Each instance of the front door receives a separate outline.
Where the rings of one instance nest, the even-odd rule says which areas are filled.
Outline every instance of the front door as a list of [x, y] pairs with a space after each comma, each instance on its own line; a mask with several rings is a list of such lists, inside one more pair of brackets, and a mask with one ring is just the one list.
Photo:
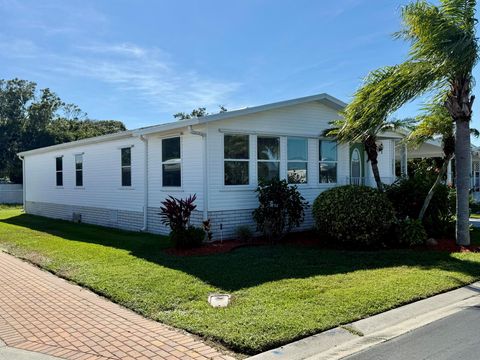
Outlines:
[[364, 185], [364, 179], [365, 175], [364, 168], [364, 148], [363, 144], [352, 144], [350, 147], [350, 184], [355, 185]]

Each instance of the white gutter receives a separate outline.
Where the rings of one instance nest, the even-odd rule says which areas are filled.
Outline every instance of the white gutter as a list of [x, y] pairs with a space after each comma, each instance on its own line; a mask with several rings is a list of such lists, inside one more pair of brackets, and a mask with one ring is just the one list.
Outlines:
[[26, 170], [25, 163], [25, 157], [21, 155], [18, 155], [22, 162], [22, 194], [23, 200], [22, 198], [23, 205], [23, 209], [25, 213], [26, 211], [26, 177], [25, 168]]
[[144, 144], [144, 193], [143, 216], [143, 226], [141, 230], [142, 231], [147, 231], [148, 225], [148, 140], [146, 136], [142, 135], [140, 135], [140, 139]]
[[189, 125], [188, 128], [190, 134], [200, 136], [203, 138], [203, 157], [204, 161], [203, 172], [203, 220], [208, 220], [208, 168], [207, 170], [208, 163], [207, 152], [208, 154], [207, 147], [207, 134], [204, 132], [197, 131], [193, 129], [192, 125]]

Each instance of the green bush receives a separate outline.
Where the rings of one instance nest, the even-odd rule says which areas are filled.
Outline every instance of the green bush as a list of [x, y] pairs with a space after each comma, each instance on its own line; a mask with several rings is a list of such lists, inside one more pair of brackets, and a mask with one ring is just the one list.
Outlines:
[[[428, 168], [420, 167], [413, 175], [408, 178], [403, 178], [391, 185], [386, 187], [386, 193], [395, 210], [396, 216], [399, 220], [419, 218], [418, 217], [424, 201], [428, 193], [436, 178], [437, 173]], [[449, 236], [453, 235], [455, 225], [452, 219], [455, 214], [455, 191], [444, 184], [439, 184], [431, 201], [423, 220], [423, 224], [428, 235], [434, 237]]]
[[299, 192], [296, 186], [288, 184], [286, 180], [279, 180], [275, 179], [270, 181], [261, 183], [256, 190], [259, 202], [259, 207], [253, 211], [253, 218], [256, 222], [258, 231], [262, 231], [266, 238], [273, 241], [280, 239], [294, 227], [298, 227], [304, 220], [304, 209], [308, 204]]
[[249, 226], [245, 225], [239, 225], [235, 230], [235, 232], [237, 239], [243, 242], [248, 242], [252, 241], [253, 237], [253, 232]]
[[411, 219], [407, 218], [398, 222], [396, 229], [397, 240], [400, 245], [410, 247], [424, 244], [424, 243], [427, 238], [427, 233], [421, 221], [417, 219]]
[[362, 186], [355, 186], [350, 185], [333, 188], [322, 193], [316, 198], [313, 207], [313, 212], [316, 228], [338, 242], [351, 245], [358, 247], [367, 247], [379, 245], [384, 242], [384, 237], [392, 226], [394, 219], [394, 210], [386, 195], [373, 188]]
[[193, 226], [190, 226], [184, 229], [178, 229], [170, 233], [170, 237], [176, 248], [188, 248], [197, 247], [201, 245], [205, 238], [206, 234], [204, 230]]

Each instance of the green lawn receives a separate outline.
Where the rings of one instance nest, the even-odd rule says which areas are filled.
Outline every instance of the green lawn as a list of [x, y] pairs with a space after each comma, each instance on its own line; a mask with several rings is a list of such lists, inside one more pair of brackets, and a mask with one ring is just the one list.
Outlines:
[[[467, 253], [457, 254], [401, 250], [373, 252], [352, 252], [289, 246], [268, 246], [241, 248], [227, 254], [184, 258], [167, 255], [162, 250], [170, 245], [166, 237], [118, 231], [94, 226], [75, 224], [22, 214], [19, 208], [3, 207], [0, 211], [0, 246], [16, 255], [30, 260], [49, 270], [90, 288], [146, 316], [219, 342], [236, 351], [251, 354], [364, 317], [480, 279], [480, 254]], [[228, 292], [234, 295], [233, 305], [224, 309], [213, 309], [206, 303], [207, 295], [212, 292]]]

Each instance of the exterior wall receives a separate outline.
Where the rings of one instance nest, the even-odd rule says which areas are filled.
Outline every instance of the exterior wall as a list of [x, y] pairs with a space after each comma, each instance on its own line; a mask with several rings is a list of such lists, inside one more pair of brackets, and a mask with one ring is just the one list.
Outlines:
[[0, 204], [22, 204], [23, 200], [23, 188], [21, 184], [0, 184]]
[[36, 202], [26, 201], [26, 212], [30, 214], [42, 216], [57, 219], [67, 220], [72, 221], [74, 213], [81, 214], [81, 222], [86, 223], [116, 228], [133, 231], [140, 231], [143, 225], [143, 212], [136, 211], [118, 210], [85, 206], [50, 203]]
[[[285, 179], [287, 175], [286, 162], [281, 160], [287, 157], [286, 136], [309, 137], [308, 142], [308, 184], [302, 184], [298, 187], [304, 197], [311, 203], [321, 191], [335, 186], [335, 184], [319, 184], [318, 175], [318, 138], [324, 129], [329, 128], [329, 122], [338, 118], [338, 112], [320, 103], [308, 103], [261, 113], [213, 123], [208, 125], [208, 155], [209, 211], [219, 211], [243, 209], [253, 209], [258, 205], [254, 191], [257, 186], [257, 149], [256, 134], [281, 136], [281, 156], [280, 177]], [[224, 186], [224, 157], [223, 140], [225, 132], [250, 134], [250, 165], [249, 169], [250, 185], [234, 186]], [[349, 160], [348, 145], [341, 143], [338, 147], [338, 182], [343, 185], [349, 173]]]
[[[33, 154], [25, 157], [26, 185], [26, 200], [30, 202], [80, 206], [96, 208], [123, 210], [138, 212], [143, 211], [144, 169], [144, 163], [143, 158], [144, 150], [142, 141], [137, 138], [130, 138], [121, 140], [110, 141], [60, 150], [39, 154]], [[121, 187], [121, 147], [132, 146], [132, 187]], [[75, 154], [83, 153], [83, 187], [75, 187]], [[63, 186], [56, 187], [56, 170], [55, 159], [59, 156], [63, 156]]]
[[[336, 111], [318, 102], [312, 102], [214, 122], [201, 126], [195, 126], [195, 130], [207, 132], [207, 161], [203, 157], [204, 141], [201, 136], [191, 134], [184, 128], [168, 133], [148, 135], [148, 232], [167, 234], [170, 230], [160, 223], [159, 208], [161, 203], [168, 195], [184, 198], [193, 194], [197, 194], [196, 209], [191, 222], [200, 227], [205, 203], [204, 195], [203, 172], [206, 165], [208, 177], [208, 216], [211, 220], [215, 239], [233, 237], [238, 225], [248, 225], [255, 229], [251, 213], [259, 205], [254, 191], [257, 186], [257, 135], [279, 136], [281, 140], [281, 156], [280, 176], [286, 179], [287, 136], [308, 138], [308, 184], [301, 184], [297, 186], [310, 205], [321, 192], [332, 187], [347, 184], [350, 170], [349, 144], [339, 144], [337, 154], [337, 184], [319, 184], [319, 136], [338, 115]], [[71, 220], [74, 212], [81, 214], [83, 222], [137, 231], [143, 227], [145, 145], [138, 137], [110, 141], [25, 156], [26, 182], [26, 211], [33, 214]], [[223, 137], [228, 132], [250, 134], [250, 159], [249, 168], [250, 184], [243, 186], [224, 186]], [[182, 170], [182, 186], [178, 188], [162, 187], [162, 138], [181, 136]], [[394, 149], [392, 140], [384, 139], [384, 148], [379, 157], [380, 175], [386, 179], [394, 176]], [[132, 145], [132, 188], [121, 188], [120, 148]], [[84, 167], [83, 174], [84, 186], [80, 188], [75, 187], [75, 171], [74, 154], [83, 153]], [[56, 156], [63, 156], [63, 187], [55, 187], [55, 160]], [[301, 229], [312, 228], [311, 208], [306, 210], [306, 219]], [[370, 166], [367, 162], [366, 167], [368, 176]]]
[[[162, 201], [170, 195], [176, 197], [186, 198], [190, 195], [196, 194], [197, 198], [196, 202], [197, 210], [203, 210], [203, 168], [204, 164], [203, 159], [203, 140], [201, 136], [191, 134], [184, 130], [183, 133], [173, 133], [160, 136], [150, 136], [148, 139], [148, 145], [149, 149], [148, 154], [148, 189], [149, 195], [148, 202], [148, 206], [154, 208], [159, 208]], [[181, 136], [181, 155], [182, 159], [181, 172], [181, 177], [182, 185], [180, 188], [162, 187], [162, 139]]]

